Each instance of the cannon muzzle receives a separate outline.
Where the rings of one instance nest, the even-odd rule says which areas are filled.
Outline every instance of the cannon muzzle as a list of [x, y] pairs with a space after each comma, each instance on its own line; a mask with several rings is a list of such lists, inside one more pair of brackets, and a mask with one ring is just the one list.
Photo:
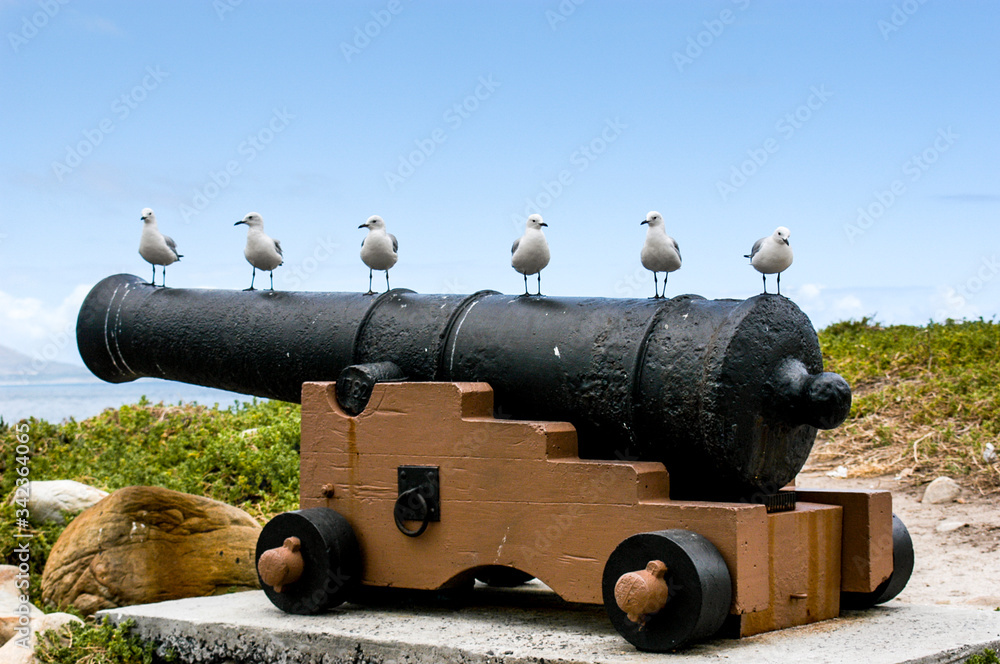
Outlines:
[[824, 372], [817, 336], [807, 316], [786, 297], [764, 294], [745, 300], [708, 300], [691, 294], [663, 300], [510, 296], [486, 290], [470, 295], [423, 295], [399, 289], [375, 296], [364, 294], [155, 288], [132, 275], [115, 275], [97, 283], [82, 305], [77, 324], [78, 345], [85, 364], [102, 380], [119, 383], [146, 376], [174, 380], [298, 403], [304, 381], [335, 380], [350, 365], [392, 362], [408, 380], [483, 381], [493, 386], [497, 416], [521, 419], [570, 421], [578, 431], [580, 455], [587, 458], [661, 461], [670, 470], [671, 496], [700, 499], [738, 499], [775, 491], [792, 481], [807, 459], [818, 428], [834, 428], [846, 418], [851, 405], [851, 390], [841, 376]]

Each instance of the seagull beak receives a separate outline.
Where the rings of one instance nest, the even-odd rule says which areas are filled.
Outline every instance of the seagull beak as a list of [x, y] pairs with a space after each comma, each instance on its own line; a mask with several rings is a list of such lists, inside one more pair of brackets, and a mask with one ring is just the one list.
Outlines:
[[785, 243], [785, 244], [790, 246], [789, 240], [787, 238], [782, 241]]
[[542, 221], [539, 225], [542, 227], [547, 227], [548, 225], [547, 223], [543, 222]]
[[246, 222], [245, 220], [241, 220], [236, 222], [235, 222], [234, 226], [236, 225], [245, 224]]
[[367, 224], [362, 224], [358, 226], [359, 229], [363, 228], [367, 228]]
[[640, 225], [644, 225], [649, 223], [649, 221], [648, 219], [640, 222]]

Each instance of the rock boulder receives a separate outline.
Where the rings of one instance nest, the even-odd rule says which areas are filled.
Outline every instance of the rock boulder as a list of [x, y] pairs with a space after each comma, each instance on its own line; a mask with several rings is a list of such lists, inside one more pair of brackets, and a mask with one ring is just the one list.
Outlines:
[[31, 521], [35, 523], [53, 522], [60, 524], [65, 523], [65, 516], [77, 514], [108, 496], [107, 492], [76, 481], [68, 480], [52, 480], [28, 482], [29, 496], [27, 505]]
[[39, 635], [50, 630], [56, 630], [57, 636], [64, 645], [69, 645], [68, 625], [72, 623], [83, 623], [78, 617], [65, 613], [53, 613], [49, 614], [41, 614], [31, 620], [30, 627], [30, 635], [27, 639], [27, 648], [19, 635], [17, 639], [9, 639], [0, 649], [0, 664], [35, 664], [34, 652], [37, 646]]
[[261, 526], [244, 511], [217, 501], [156, 487], [135, 486], [121, 489], [82, 513], [67, 527], [54, 546], [46, 564], [42, 580], [43, 600], [58, 606], [73, 606], [85, 614], [109, 608], [197, 596], [204, 596], [258, 587], [254, 561], [256, 541]]
[[951, 503], [958, 497], [961, 492], [961, 488], [959, 484], [949, 477], [943, 476], [937, 478], [928, 485], [921, 502], [932, 504], [938, 504]]

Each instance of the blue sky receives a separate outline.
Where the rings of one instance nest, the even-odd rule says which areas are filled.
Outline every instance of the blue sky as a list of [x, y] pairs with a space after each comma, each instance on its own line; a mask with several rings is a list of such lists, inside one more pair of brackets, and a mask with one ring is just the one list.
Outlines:
[[931, 0], [796, 2], [725, 0], [707, 2], [378, 0], [373, 2], [89, 2], [82, 0], [0, 0], [0, 90], [0, 345], [79, 363], [70, 331], [83, 296], [101, 277], [120, 272], [151, 273], [137, 252], [142, 207], [152, 207], [185, 258], [166, 270], [169, 287], [246, 288], [251, 271], [242, 254], [246, 230], [232, 225], [251, 210], [262, 214], [267, 232], [282, 241], [286, 262], [273, 275], [276, 289], [365, 291], [368, 278], [358, 256], [365, 218], [379, 213], [401, 246], [391, 285], [426, 292], [521, 291], [523, 279], [509, 267], [510, 247], [531, 211], [543, 214], [553, 259], [541, 275], [546, 295], [649, 297], [653, 279], [638, 263], [646, 212], [658, 209], [683, 250], [684, 266], [670, 278], [666, 293], [742, 298], [760, 293], [760, 277], [742, 258], [756, 239], [787, 225], [796, 259], [781, 285], [819, 327], [841, 319], [874, 316], [884, 323], [920, 323], [952, 317], [993, 317], [1000, 306], [1000, 168], [997, 106], [1000, 77], [1000, 3]]

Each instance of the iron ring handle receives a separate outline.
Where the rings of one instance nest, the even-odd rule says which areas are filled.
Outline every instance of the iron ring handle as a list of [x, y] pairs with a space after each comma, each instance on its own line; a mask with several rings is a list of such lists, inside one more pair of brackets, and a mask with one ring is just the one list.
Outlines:
[[[430, 510], [426, 500], [419, 490], [420, 487], [414, 487], [400, 494], [397, 499], [394, 506], [393, 513], [395, 523], [400, 532], [409, 537], [418, 537], [425, 531], [428, 526], [430, 519]], [[419, 502], [423, 514], [421, 526], [415, 530], [408, 529], [403, 523], [399, 515], [399, 509], [404, 499], [408, 499], [412, 494]]]

